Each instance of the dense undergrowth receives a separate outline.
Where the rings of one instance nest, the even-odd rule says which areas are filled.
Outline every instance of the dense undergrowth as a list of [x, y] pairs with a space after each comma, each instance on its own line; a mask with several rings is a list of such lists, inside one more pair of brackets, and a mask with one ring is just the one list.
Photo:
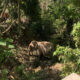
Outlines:
[[[60, 74], [58, 74], [62, 77], [66, 76], [73, 72], [80, 74], [80, 7], [79, 5], [80, 1], [78, 0], [43, 0], [45, 1], [41, 0], [1, 0], [0, 3], [0, 80], [42, 80], [46, 80], [48, 77], [47, 72], [51, 70], [45, 71], [47, 70], [42, 70], [38, 72], [34, 72], [32, 69], [28, 69], [32, 67], [25, 62], [28, 60], [26, 55], [27, 53], [27, 45], [33, 40], [44, 41], [48, 41], [52, 42], [54, 46], [53, 57], [51, 60], [47, 60], [47, 59], [42, 61], [38, 61], [38, 59], [32, 63], [34, 67], [39, 67], [39, 66], [47, 68], [50, 68], [51, 65], [53, 65], [58, 62], [61, 64], [65, 65], [64, 66]], [[20, 51], [19, 47], [20, 45], [21, 49]], [[28, 68], [26, 71], [26, 67], [28, 66]], [[54, 78], [51, 75], [52, 79]], [[59, 79], [54, 79], [57, 80]], [[47, 62], [47, 66], [46, 64]], [[52, 71], [54, 71], [53, 69]], [[45, 74], [46, 72], [46, 76]], [[50, 80], [49, 78], [48, 80]], [[50, 72], [49, 73], [50, 75]]]

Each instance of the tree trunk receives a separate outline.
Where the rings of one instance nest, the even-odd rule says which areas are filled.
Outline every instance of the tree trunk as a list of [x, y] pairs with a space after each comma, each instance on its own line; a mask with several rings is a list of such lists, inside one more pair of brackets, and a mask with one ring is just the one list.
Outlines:
[[20, 1], [22, 0], [18, 0], [18, 22], [20, 25]]

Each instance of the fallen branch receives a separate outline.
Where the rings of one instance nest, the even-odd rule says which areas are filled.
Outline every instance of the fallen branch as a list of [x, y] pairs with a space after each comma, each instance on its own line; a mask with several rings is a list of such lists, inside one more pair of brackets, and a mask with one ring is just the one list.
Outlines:
[[14, 20], [10, 26], [4, 31], [1, 33], [3, 34], [9, 31], [13, 25], [16, 21]]

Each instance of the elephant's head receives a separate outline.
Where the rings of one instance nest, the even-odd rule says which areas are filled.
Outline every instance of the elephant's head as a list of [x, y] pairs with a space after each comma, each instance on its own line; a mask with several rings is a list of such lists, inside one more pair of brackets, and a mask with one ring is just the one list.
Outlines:
[[31, 43], [29, 45], [28, 49], [29, 51], [33, 51], [38, 49], [38, 45], [37, 41], [31, 41]]

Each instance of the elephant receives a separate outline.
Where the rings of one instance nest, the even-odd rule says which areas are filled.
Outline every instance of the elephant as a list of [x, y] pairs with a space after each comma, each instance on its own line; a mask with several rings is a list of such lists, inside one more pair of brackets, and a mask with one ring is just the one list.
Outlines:
[[[52, 56], [52, 53], [50, 52], [52, 52], [54, 48], [53, 43], [46, 41], [37, 41], [33, 40], [33, 42], [32, 40], [28, 47], [29, 53], [29, 55], [34, 55], [34, 54], [39, 56], [42, 57], [47, 57]], [[35, 53], [32, 52], [36, 51], [35, 52]]]

